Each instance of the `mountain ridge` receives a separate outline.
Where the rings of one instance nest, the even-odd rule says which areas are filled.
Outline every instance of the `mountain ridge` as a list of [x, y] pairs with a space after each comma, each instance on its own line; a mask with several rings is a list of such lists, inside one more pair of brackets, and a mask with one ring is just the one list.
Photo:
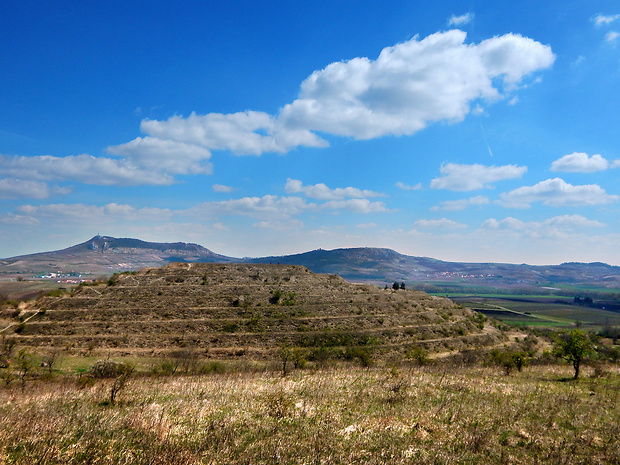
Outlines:
[[115, 272], [137, 270], [141, 268], [162, 266], [174, 262], [202, 263], [275, 263], [305, 266], [315, 273], [336, 274], [350, 281], [380, 283], [396, 281], [409, 282], [433, 282], [458, 281], [481, 285], [497, 286], [542, 285], [549, 283], [582, 284], [616, 288], [620, 286], [620, 267], [599, 262], [566, 262], [559, 265], [537, 265], [483, 262], [449, 262], [427, 257], [417, 257], [402, 254], [392, 249], [367, 247], [341, 248], [330, 250], [320, 249], [288, 255], [247, 258], [237, 258], [218, 254], [198, 244], [179, 242], [168, 243], [150, 242], [138, 239], [96, 235], [85, 242], [59, 250], [0, 259], [0, 277], [5, 277], [54, 271], [68, 271], [89, 274], [111, 274]]

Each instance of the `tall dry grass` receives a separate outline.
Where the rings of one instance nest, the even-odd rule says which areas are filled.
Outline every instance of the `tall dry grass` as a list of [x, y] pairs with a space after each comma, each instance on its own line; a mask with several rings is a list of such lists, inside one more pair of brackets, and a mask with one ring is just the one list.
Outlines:
[[103, 380], [81, 389], [71, 380], [61, 380], [32, 383], [24, 390], [0, 388], [0, 464], [306, 464], [505, 463], [620, 464], [620, 376], [616, 367], [599, 376], [572, 382], [569, 367], [540, 366], [512, 376], [504, 376], [499, 370], [481, 367], [452, 368], [433, 366], [413, 369], [357, 368], [346, 367], [314, 371], [296, 371], [284, 377], [274, 373], [233, 373], [190, 377], [134, 377], [120, 394], [115, 405], [107, 403], [111, 381]]

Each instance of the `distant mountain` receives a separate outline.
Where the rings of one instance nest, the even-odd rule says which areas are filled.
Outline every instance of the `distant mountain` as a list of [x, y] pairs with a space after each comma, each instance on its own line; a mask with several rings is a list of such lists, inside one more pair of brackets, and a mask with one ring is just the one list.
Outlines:
[[430, 258], [407, 256], [390, 249], [376, 248], [347, 248], [327, 251], [321, 249], [300, 254], [259, 258], [248, 260], [255, 263], [275, 263], [304, 265], [316, 273], [337, 274], [348, 280], [380, 283], [396, 281], [402, 282], [451, 283], [456, 282], [469, 285], [496, 288], [556, 285], [594, 285], [604, 287], [620, 287], [620, 267], [601, 263], [564, 263], [560, 265], [536, 266], [524, 264], [476, 263], [448, 262]]
[[158, 267], [173, 262], [207, 262], [224, 263], [237, 260], [217, 254], [197, 244], [179, 242], [175, 243], [158, 243], [129, 238], [118, 238], [97, 235], [85, 242], [60, 250], [26, 255], [0, 260], [0, 276], [10, 274], [43, 274], [53, 272], [91, 274], [111, 274], [118, 271], [136, 270], [145, 267]]
[[62, 250], [21, 256], [0, 260], [0, 277], [30, 276], [60, 271], [95, 275], [162, 266], [172, 262], [247, 263], [275, 263], [305, 266], [315, 273], [336, 274], [350, 281], [367, 282], [379, 284], [392, 282], [423, 283], [440, 286], [451, 283], [474, 287], [503, 288], [514, 288], [541, 287], [559, 285], [576, 285], [620, 288], [620, 267], [599, 263], [565, 263], [560, 265], [540, 266], [493, 263], [469, 263], [447, 262], [430, 258], [407, 256], [390, 249], [380, 248], [348, 248], [329, 250], [322, 249], [291, 255], [241, 259], [218, 254], [197, 244], [179, 242], [175, 243], [158, 243], [129, 238], [118, 238], [98, 235], [85, 242]]

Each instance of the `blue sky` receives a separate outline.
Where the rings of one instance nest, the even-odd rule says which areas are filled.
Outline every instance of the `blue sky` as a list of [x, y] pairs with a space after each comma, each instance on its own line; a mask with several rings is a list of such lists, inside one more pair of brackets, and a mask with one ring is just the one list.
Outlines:
[[320, 248], [369, 246], [391, 248], [406, 254], [447, 260], [553, 264], [569, 261], [620, 263], [620, 5], [614, 0], [492, 2], [488, 1], [386, 2], [356, 0], [301, 2], [120, 1], [56, 2], [6, 0], [0, 18], [0, 234], [0, 257], [64, 248], [99, 234], [148, 240], [196, 242], [218, 253], [239, 257], [289, 254]]

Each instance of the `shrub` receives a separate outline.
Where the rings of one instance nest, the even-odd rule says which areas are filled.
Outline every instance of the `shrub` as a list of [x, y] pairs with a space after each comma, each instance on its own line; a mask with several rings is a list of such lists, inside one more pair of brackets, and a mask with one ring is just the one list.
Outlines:
[[111, 360], [99, 360], [90, 366], [88, 370], [89, 375], [95, 378], [115, 378], [128, 371], [133, 371], [133, 367], [123, 362], [119, 362]]
[[493, 349], [490, 353], [491, 361], [495, 364], [502, 367], [505, 371], [506, 375], [509, 375], [513, 369], [517, 368], [517, 371], [521, 372], [523, 367], [527, 365], [529, 357], [524, 351], [520, 351]]
[[277, 304], [283, 295], [283, 294], [282, 290], [278, 289], [276, 289], [270, 291], [272, 296], [269, 300], [271, 304]]
[[428, 351], [423, 348], [419, 346], [411, 346], [406, 350], [405, 355], [406, 358], [414, 362], [418, 365], [424, 365], [430, 363], [431, 360], [428, 356]]

